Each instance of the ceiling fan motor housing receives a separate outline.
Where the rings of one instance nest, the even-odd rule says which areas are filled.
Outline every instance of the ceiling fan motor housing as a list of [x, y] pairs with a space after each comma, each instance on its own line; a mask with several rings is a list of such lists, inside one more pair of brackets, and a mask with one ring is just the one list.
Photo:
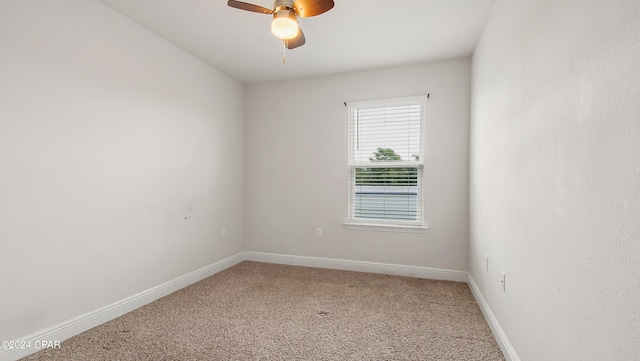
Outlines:
[[279, 7], [285, 7], [289, 9], [292, 9], [293, 7], [294, 0], [276, 0], [273, 6], [275, 10], [273, 11], [277, 11]]

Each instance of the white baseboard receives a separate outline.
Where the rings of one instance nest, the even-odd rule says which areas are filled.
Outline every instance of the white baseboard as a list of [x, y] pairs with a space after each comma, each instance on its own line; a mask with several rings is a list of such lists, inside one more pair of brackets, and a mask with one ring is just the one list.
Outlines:
[[62, 341], [116, 318], [192, 284], [237, 264], [244, 260], [243, 252], [232, 256], [155, 287], [91, 312], [30, 335], [17, 339], [26, 343], [30, 341], [31, 348], [15, 349], [0, 349], [0, 361], [14, 361], [38, 351], [35, 347], [43, 340], [50, 341]]
[[260, 262], [310, 267], [336, 269], [361, 272], [385, 274], [419, 278], [463, 282], [467, 282], [467, 272], [461, 271], [443, 269], [401, 265], [348, 260], [288, 255], [254, 252], [244, 252], [245, 260]]
[[481, 292], [471, 275], [469, 273], [467, 282], [491, 330], [507, 361], [520, 361], [520, 359], [516, 353], [515, 350], [509, 341], [505, 333]]

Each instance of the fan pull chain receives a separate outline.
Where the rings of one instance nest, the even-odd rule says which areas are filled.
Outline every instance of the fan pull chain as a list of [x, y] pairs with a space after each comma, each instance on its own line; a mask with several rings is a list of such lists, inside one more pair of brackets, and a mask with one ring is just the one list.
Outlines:
[[283, 64], [286, 64], [286, 52], [287, 46], [286, 48], [287, 42], [287, 40], [283, 40]]

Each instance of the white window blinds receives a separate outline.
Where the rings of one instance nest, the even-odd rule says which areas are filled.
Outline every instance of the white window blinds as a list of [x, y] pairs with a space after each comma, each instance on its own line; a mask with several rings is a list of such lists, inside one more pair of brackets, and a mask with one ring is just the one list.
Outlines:
[[424, 155], [423, 137], [426, 96], [363, 102], [348, 103], [349, 125], [349, 222], [389, 223], [396, 224], [422, 225], [422, 178]]

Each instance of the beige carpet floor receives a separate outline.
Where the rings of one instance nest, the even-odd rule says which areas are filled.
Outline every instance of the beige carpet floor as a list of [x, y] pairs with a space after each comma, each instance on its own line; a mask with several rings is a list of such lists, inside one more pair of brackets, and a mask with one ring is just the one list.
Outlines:
[[59, 349], [48, 349], [32, 355], [22, 360], [419, 360], [499, 361], [504, 358], [466, 283], [419, 279], [375, 274], [248, 262], [243, 262], [235, 266], [104, 324], [64, 341]]

